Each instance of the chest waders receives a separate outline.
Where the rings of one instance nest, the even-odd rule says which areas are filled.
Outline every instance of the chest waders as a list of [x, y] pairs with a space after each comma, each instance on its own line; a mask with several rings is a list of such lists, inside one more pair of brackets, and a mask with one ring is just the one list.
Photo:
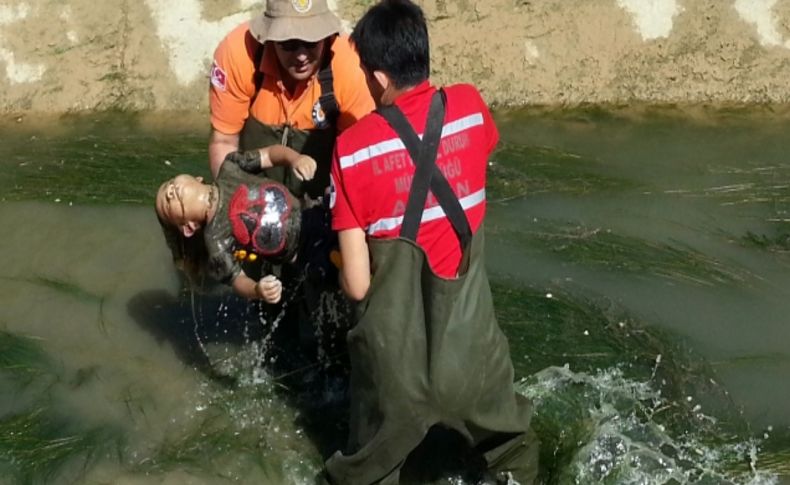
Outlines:
[[[399, 239], [369, 239], [369, 248], [374, 270], [369, 291], [357, 308], [357, 325], [347, 334], [351, 363], [351, 409], [348, 454], [335, 453], [326, 463], [327, 476], [336, 485], [397, 484], [404, 460], [435, 424], [456, 430], [485, 458], [488, 468], [495, 473], [509, 471], [521, 484], [533, 483], [537, 472], [537, 441], [530, 428], [531, 405], [527, 399], [515, 393], [508, 343], [496, 322], [490, 288], [484, 266], [484, 242], [482, 226], [473, 237], [462, 206], [435, 163], [444, 117], [444, 94], [440, 90], [433, 97], [422, 142], [397, 107], [388, 107], [379, 111], [399, 135], [416, 166]], [[464, 253], [457, 279], [441, 279], [431, 269], [425, 253], [415, 242], [429, 188], [439, 202], [459, 238]]]

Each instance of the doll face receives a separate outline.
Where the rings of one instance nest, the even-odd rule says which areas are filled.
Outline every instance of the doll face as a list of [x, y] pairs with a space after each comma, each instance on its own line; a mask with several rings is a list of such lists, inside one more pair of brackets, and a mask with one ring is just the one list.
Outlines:
[[156, 210], [159, 217], [164, 221], [179, 228], [180, 232], [186, 237], [190, 237], [207, 222], [208, 212], [210, 206], [202, 177], [198, 177], [182, 174], [162, 184], [158, 191], [156, 199]]

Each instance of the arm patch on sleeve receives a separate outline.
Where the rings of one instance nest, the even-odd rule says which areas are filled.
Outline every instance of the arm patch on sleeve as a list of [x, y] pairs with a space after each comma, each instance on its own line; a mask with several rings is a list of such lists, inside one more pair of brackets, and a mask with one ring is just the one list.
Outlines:
[[211, 84], [216, 88], [222, 91], [226, 91], [227, 76], [225, 71], [217, 65], [216, 61], [213, 61], [210, 76]]

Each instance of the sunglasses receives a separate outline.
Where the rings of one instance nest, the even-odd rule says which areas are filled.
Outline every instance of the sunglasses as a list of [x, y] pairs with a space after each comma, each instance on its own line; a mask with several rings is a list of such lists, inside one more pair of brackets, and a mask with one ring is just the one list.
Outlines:
[[305, 41], [298, 39], [291, 39], [284, 41], [278, 41], [277, 43], [282, 50], [289, 52], [293, 52], [303, 47], [307, 50], [311, 50], [316, 48], [319, 45], [320, 41], [312, 42]]

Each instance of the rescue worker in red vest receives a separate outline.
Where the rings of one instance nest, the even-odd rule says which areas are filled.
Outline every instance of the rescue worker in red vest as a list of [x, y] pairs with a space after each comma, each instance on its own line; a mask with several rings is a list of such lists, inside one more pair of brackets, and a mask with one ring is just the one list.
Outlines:
[[513, 390], [514, 373], [507, 340], [496, 322], [484, 261], [483, 220], [486, 206], [485, 187], [487, 160], [498, 140], [498, 132], [484, 102], [474, 86], [459, 84], [438, 90], [429, 83], [429, 42], [426, 23], [421, 9], [409, 0], [382, 0], [361, 18], [351, 36], [378, 108], [339, 136], [331, 170], [332, 229], [337, 229], [342, 259], [341, 286], [350, 298], [357, 301], [357, 324], [347, 334], [351, 365], [351, 404], [350, 433], [347, 449], [328, 458], [323, 479], [336, 485], [398, 484], [403, 463], [434, 425], [456, 430], [485, 461], [488, 473], [500, 480], [531, 484], [537, 477], [537, 440], [530, 427], [531, 403]]
[[239, 25], [224, 38], [216, 49], [211, 70], [209, 100], [212, 130], [209, 143], [209, 158], [212, 175], [216, 177], [226, 154], [238, 150], [245, 151], [277, 144], [286, 145], [315, 159], [319, 165], [315, 178], [307, 184], [302, 184], [281, 168], [266, 169], [265, 175], [288, 186], [298, 198], [304, 191], [314, 198], [323, 195], [328, 185], [329, 166], [336, 136], [374, 108], [374, 103], [366, 89], [358, 58], [345, 35], [340, 35], [341, 22], [329, 9], [326, 0], [267, 0], [264, 12], [251, 21]]

